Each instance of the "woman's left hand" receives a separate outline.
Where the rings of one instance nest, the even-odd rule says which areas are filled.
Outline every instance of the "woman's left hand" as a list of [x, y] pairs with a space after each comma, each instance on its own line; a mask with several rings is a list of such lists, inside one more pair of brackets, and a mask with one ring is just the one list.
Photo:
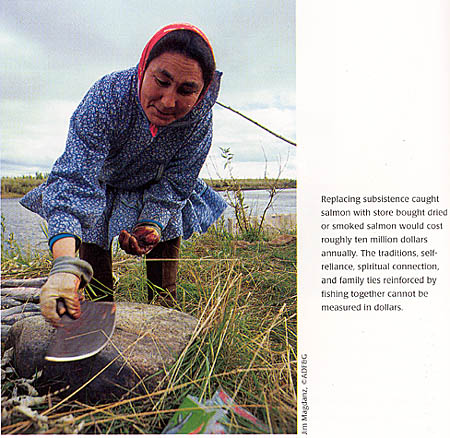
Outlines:
[[124, 230], [122, 230], [119, 236], [119, 242], [122, 249], [127, 253], [133, 255], [138, 255], [140, 256], [148, 253], [160, 242], [160, 231], [157, 227], [143, 224], [141, 225], [137, 225], [133, 230], [131, 234]]

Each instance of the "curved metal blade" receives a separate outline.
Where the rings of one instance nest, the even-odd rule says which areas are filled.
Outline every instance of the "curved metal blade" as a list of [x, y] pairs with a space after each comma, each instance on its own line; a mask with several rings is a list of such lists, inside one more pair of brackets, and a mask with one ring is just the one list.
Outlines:
[[99, 302], [85, 301], [81, 303], [81, 315], [78, 319], [74, 319], [66, 313], [61, 318], [62, 325], [56, 329], [55, 336], [53, 342], [50, 346], [45, 359], [49, 361], [62, 362], [80, 360], [94, 355], [103, 349], [107, 344], [113, 333], [115, 326], [116, 305], [112, 302]]

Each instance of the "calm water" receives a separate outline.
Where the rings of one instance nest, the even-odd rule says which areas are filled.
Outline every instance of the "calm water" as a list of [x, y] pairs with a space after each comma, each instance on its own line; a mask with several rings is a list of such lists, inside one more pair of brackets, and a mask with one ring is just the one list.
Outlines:
[[[18, 199], [1, 199], [1, 212], [5, 220], [4, 222], [6, 227], [5, 235], [8, 236], [13, 233], [16, 240], [22, 246], [38, 247], [43, 249], [47, 248], [47, 241], [41, 227], [46, 222], [39, 216], [29, 211], [20, 205]], [[286, 189], [278, 192], [274, 201], [267, 213], [268, 215], [277, 214], [292, 214], [296, 213], [296, 189]], [[268, 193], [264, 190], [244, 191], [245, 203], [249, 208], [249, 212], [254, 216], [261, 215], [267, 204], [268, 198]], [[233, 217], [233, 211], [229, 206], [224, 213], [224, 217]]]

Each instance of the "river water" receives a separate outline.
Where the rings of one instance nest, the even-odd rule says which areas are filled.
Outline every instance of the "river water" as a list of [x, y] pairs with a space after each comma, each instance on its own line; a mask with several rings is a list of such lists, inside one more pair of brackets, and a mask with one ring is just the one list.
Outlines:
[[[42, 230], [42, 226], [45, 226], [45, 221], [38, 215], [31, 212], [23, 207], [19, 203], [19, 199], [1, 199], [1, 206], [2, 222], [5, 226], [5, 238], [13, 233], [16, 241], [23, 247], [40, 248], [44, 249], [47, 248], [47, 240]], [[296, 189], [285, 189], [278, 191], [272, 204], [266, 214], [269, 215], [292, 214], [296, 214]], [[244, 204], [248, 206], [248, 212], [253, 216], [258, 216], [262, 214], [268, 202], [269, 196], [267, 190], [250, 190], [244, 192]], [[233, 217], [233, 210], [229, 206], [225, 211], [223, 216], [226, 218]]]

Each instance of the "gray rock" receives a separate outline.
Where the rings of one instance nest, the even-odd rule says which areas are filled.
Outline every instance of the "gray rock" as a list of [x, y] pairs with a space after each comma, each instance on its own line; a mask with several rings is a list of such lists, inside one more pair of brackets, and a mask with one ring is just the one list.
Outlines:
[[20, 376], [29, 378], [37, 370], [43, 371], [40, 381], [47, 383], [58, 382], [51, 389], [71, 385], [68, 394], [73, 392], [103, 369], [105, 369], [81, 391], [77, 395], [93, 401], [106, 401], [126, 394], [140, 394], [152, 391], [165, 376], [165, 371], [174, 363], [189, 341], [197, 324], [197, 320], [190, 315], [171, 309], [146, 304], [117, 302], [116, 328], [111, 341], [104, 349], [94, 356], [78, 361], [56, 363], [46, 361], [44, 357], [55, 329], [39, 315], [22, 320], [13, 325], [9, 333], [5, 348], [14, 347], [15, 351], [14, 366]]
[[9, 332], [11, 327], [7, 325], [1, 324], [1, 336], [2, 352], [3, 350], [3, 344], [6, 340], [6, 338]]

